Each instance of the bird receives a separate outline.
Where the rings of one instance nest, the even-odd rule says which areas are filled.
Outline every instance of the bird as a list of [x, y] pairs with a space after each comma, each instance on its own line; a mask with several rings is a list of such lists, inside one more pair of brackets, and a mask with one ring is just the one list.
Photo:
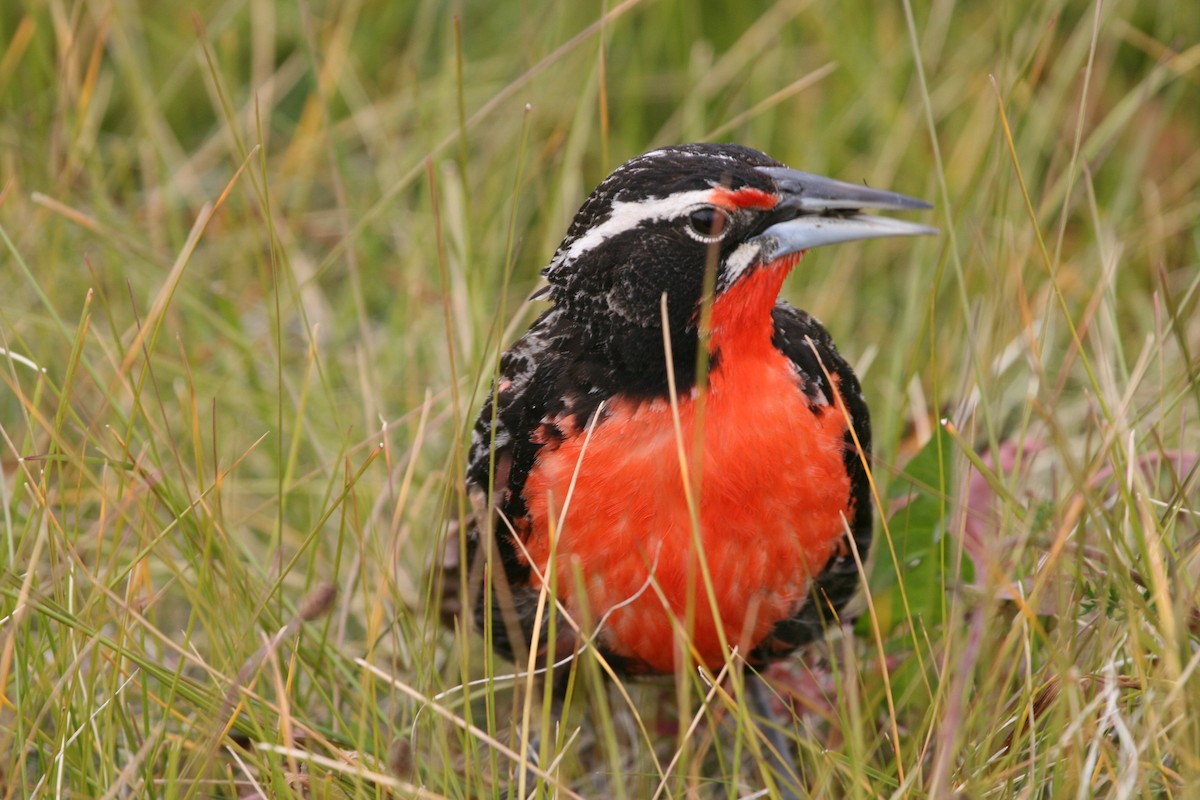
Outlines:
[[[497, 653], [511, 660], [526, 659], [534, 641], [545, 662], [592, 647], [617, 675], [671, 674], [692, 664], [718, 670], [735, 654], [756, 670], [784, 658], [826, 631], [856, 592], [873, 534], [870, 415], [858, 378], [820, 321], [779, 298], [782, 285], [809, 248], [864, 239], [937, 234], [933, 227], [863, 212], [927, 210], [933, 206], [908, 196], [795, 170], [746, 145], [701, 142], [657, 148], [619, 165], [584, 201], [542, 274], [546, 284], [531, 297], [551, 304], [501, 357], [472, 432], [465, 479], [473, 517], [464, 535], [473, 597], [465, 604]], [[555, 612], [567, 618], [548, 643], [548, 620]]]

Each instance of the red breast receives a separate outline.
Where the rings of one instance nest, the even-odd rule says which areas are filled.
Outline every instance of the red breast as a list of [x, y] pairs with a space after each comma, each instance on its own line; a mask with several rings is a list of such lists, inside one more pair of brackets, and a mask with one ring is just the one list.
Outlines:
[[[843, 461], [846, 419], [836, 402], [814, 407], [787, 358], [771, 344], [771, 307], [797, 255], [757, 273], [720, 296], [713, 306], [711, 348], [715, 359], [704, 404], [691, 391], [677, 400], [682, 437], [676, 431], [667, 398], [639, 402], [620, 398], [610, 400], [589, 439], [583, 430], [542, 452], [524, 487], [532, 528], [525, 544], [532, 561], [544, 575], [552, 553], [556, 554], [556, 593], [578, 622], [601, 623], [601, 640], [606, 650], [643, 663], [652, 671], [669, 672], [676, 668], [678, 641], [689, 641], [700, 661], [718, 669], [725, 658], [721, 640], [745, 654], [805, 601], [810, 577], [826, 564], [850, 517], [850, 483]], [[680, 443], [696, 489], [698, 532], [692, 522], [680, 460]], [[697, 537], [711, 578], [711, 601], [698, 563]]]

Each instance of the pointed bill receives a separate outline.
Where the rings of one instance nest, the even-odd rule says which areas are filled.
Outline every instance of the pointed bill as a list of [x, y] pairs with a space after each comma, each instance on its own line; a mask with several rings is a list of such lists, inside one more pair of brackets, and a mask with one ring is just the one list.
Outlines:
[[926, 210], [932, 208], [928, 203], [897, 193], [844, 182], [783, 167], [763, 167], [758, 170], [771, 176], [782, 196], [776, 208], [778, 212], [795, 215], [771, 226], [752, 240], [760, 244], [762, 260], [768, 263], [786, 255], [820, 246], [866, 239], [901, 236], [936, 235], [940, 231], [932, 227], [884, 217], [855, 213], [864, 209], [892, 211]]

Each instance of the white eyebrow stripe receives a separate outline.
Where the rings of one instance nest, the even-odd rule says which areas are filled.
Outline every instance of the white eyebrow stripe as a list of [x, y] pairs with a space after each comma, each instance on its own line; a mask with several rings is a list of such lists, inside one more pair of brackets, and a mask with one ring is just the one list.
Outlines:
[[631, 230], [643, 224], [681, 216], [689, 208], [711, 201], [712, 188], [671, 194], [665, 197], [651, 198], [631, 202], [613, 201], [609, 217], [602, 223], [592, 228], [570, 244], [567, 249], [554, 259], [555, 264], [571, 261], [616, 234], [626, 230]]

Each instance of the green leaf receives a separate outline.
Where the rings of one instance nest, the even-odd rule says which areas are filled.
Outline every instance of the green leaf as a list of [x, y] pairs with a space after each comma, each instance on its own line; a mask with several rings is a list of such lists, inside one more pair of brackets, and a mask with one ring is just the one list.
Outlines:
[[[875, 541], [876, 554], [868, 580], [881, 630], [885, 635], [906, 620], [927, 626], [935, 626], [944, 619], [946, 588], [958, 581], [971, 578], [971, 563], [963, 558], [962, 575], [955, 575], [955, 544], [945, 536], [947, 518], [950, 512], [950, 493], [953, 482], [950, 458], [953, 442], [941, 427], [895, 478], [890, 486], [888, 507], [898, 509], [890, 516], [886, 530], [877, 530]], [[861, 633], [869, 622], [865, 617], [858, 622]], [[887, 546], [890, 532], [892, 547]]]

